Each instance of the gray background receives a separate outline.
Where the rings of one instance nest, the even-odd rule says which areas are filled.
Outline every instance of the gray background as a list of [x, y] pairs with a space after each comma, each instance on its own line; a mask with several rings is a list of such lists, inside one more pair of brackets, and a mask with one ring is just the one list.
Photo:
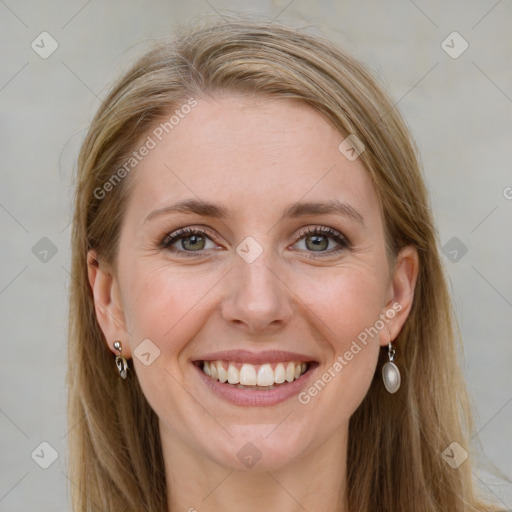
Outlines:
[[[284, 0], [268, 1], [188, 0], [184, 2], [158, 0], [145, 4], [140, 1], [30, 1], [0, 0], [0, 37], [2, 52], [0, 71], [0, 222], [1, 236], [0, 305], [1, 324], [0, 389], [0, 511], [69, 511], [66, 460], [65, 373], [71, 191], [78, 149], [90, 120], [113, 79], [156, 38], [172, 34], [178, 24], [226, 14], [233, 10], [257, 13], [293, 26], [307, 26], [336, 41], [372, 67], [388, 89], [406, 119], [420, 147], [442, 245], [446, 247], [444, 258], [467, 351], [464, 367], [477, 412], [477, 429], [487, 458], [510, 477], [512, 473], [512, 271], [512, 174], [509, 166], [512, 126], [512, 6], [510, 1], [324, 1]], [[497, 495], [508, 509], [512, 509], [512, 485], [490, 475], [484, 468], [474, 475]], [[457, 59], [447, 54], [441, 44], [455, 30], [470, 46]], [[41, 53], [51, 48], [47, 38], [43, 50], [39, 35], [46, 30], [60, 46], [44, 60], [30, 45], [35, 40]], [[446, 40], [452, 54], [461, 51], [463, 42], [452, 36]], [[51, 462], [52, 450], [39, 444], [46, 440], [59, 456], [47, 470], [39, 466]]]

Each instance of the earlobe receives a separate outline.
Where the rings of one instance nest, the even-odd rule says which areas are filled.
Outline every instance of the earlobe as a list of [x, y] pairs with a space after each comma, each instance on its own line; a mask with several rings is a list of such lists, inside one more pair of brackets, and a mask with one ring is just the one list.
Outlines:
[[384, 313], [389, 319], [387, 326], [389, 330], [389, 336], [383, 336], [381, 339], [381, 345], [383, 346], [394, 340], [399, 334], [411, 310], [413, 302], [416, 283], [419, 270], [419, 258], [417, 250], [414, 246], [406, 246], [401, 249], [397, 256], [395, 266], [389, 287], [388, 301], [385, 308]]
[[123, 344], [123, 355], [126, 357], [131, 357], [123, 311], [117, 288], [117, 281], [110, 268], [102, 263], [95, 250], [89, 250], [87, 257], [88, 278], [94, 299], [94, 304], [96, 317], [107, 343], [109, 349], [115, 354], [117, 354], [114, 348], [114, 342], [119, 339]]

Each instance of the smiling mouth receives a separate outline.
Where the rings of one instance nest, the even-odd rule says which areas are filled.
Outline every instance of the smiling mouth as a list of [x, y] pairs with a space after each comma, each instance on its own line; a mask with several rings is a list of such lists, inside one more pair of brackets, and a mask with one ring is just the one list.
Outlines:
[[217, 360], [215, 361], [197, 361], [195, 364], [201, 368], [203, 372], [213, 380], [231, 385], [236, 388], [248, 390], [270, 390], [292, 382], [298, 379], [303, 375], [313, 366], [313, 362], [292, 361], [255, 365], [248, 363], [240, 363], [228, 361]]

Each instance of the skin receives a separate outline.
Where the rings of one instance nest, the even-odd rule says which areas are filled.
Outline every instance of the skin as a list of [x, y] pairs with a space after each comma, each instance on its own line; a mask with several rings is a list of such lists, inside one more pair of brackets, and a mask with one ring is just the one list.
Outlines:
[[[122, 226], [118, 260], [114, 268], [101, 261], [94, 267], [95, 252], [89, 254], [89, 278], [95, 299], [97, 317], [111, 351], [114, 340], [121, 340], [125, 357], [130, 358], [141, 341], [149, 338], [161, 353], [148, 367], [133, 356], [134, 367], [146, 398], [159, 417], [171, 510], [227, 511], [298, 510], [346, 511], [345, 484], [348, 420], [366, 395], [375, 371], [380, 347], [395, 339], [410, 312], [418, 269], [417, 250], [406, 246], [391, 263], [386, 256], [384, 228], [377, 195], [360, 160], [350, 161], [337, 149], [344, 138], [320, 114], [296, 100], [251, 98], [229, 94], [197, 101], [198, 105], [144, 158], [132, 175], [133, 190]], [[191, 361], [217, 350], [245, 349], [255, 352], [276, 349], [307, 354], [318, 363], [310, 383], [321, 377], [340, 355], [348, 351], [353, 340], [397, 303], [402, 308], [308, 404], [301, 404], [295, 397], [270, 407], [241, 407], [228, 403], [208, 390]], [[166, 235], [186, 226], [209, 227], [204, 249], [194, 257], [183, 257], [158, 245]], [[295, 201], [322, 202], [341, 199], [363, 215], [364, 225], [350, 217], [332, 213], [280, 219], [286, 206]], [[188, 197], [221, 204], [232, 212], [225, 220], [184, 213], [161, 214], [145, 222], [149, 213]], [[343, 248], [328, 235], [320, 249], [311, 246], [311, 236], [298, 236], [303, 227], [332, 227], [350, 240], [350, 248]], [[236, 247], [249, 235], [263, 248], [262, 254], [249, 264], [237, 254]], [[252, 468], [246, 467], [236, 454], [250, 441], [262, 456]], [[179, 241], [174, 244], [175, 250], [194, 252]]]

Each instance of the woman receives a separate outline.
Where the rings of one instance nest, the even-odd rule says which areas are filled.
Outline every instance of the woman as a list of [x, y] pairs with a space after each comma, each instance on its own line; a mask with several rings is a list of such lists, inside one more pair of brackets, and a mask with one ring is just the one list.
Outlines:
[[455, 324], [440, 260], [429, 202], [413, 144], [399, 114], [362, 64], [328, 42], [284, 27], [237, 20], [184, 32], [175, 42], [156, 45], [117, 83], [97, 113], [80, 153], [74, 224], [69, 365], [72, 491], [75, 511], [211, 511], [260, 510], [452, 512], [497, 510], [477, 500], [471, 482], [471, 459], [468, 455], [471, 418], [464, 384], [456, 359]]

